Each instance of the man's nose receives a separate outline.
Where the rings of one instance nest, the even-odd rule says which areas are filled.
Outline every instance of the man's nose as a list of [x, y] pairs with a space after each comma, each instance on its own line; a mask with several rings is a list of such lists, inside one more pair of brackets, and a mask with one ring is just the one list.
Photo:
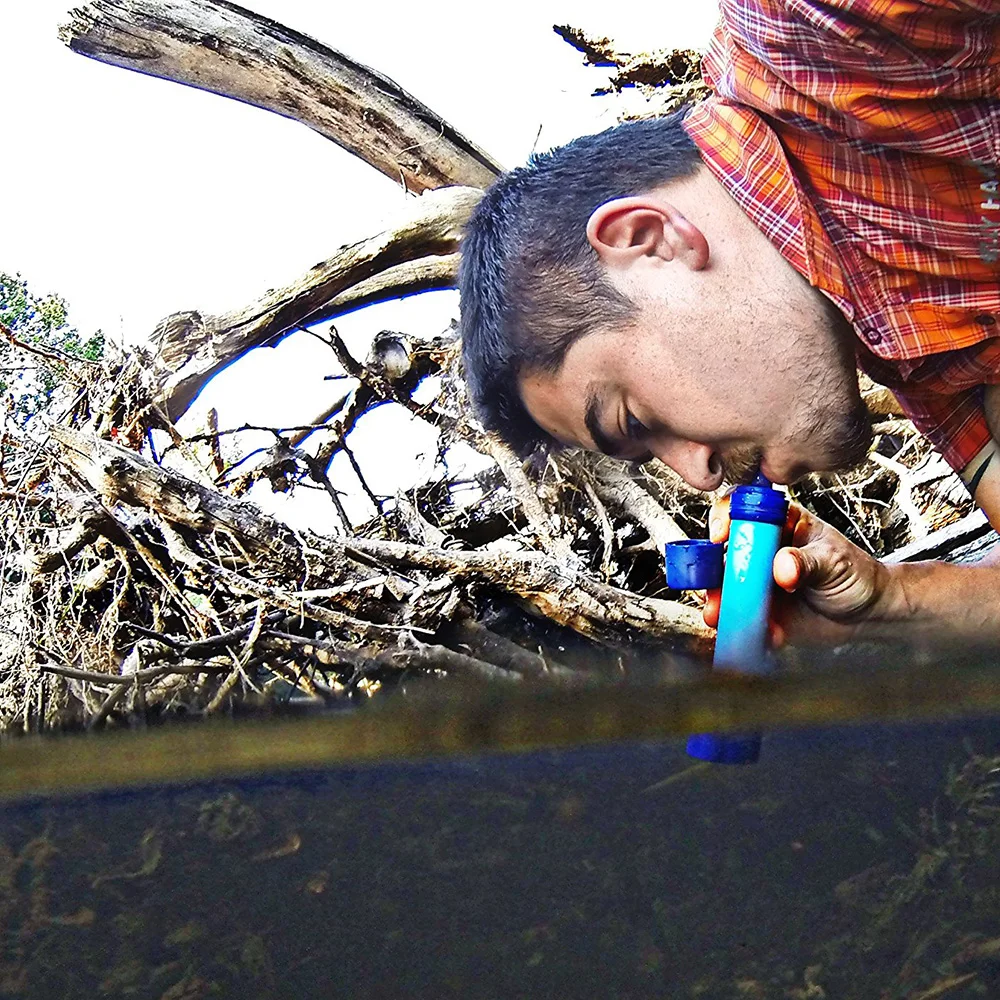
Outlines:
[[723, 481], [722, 463], [719, 454], [709, 446], [694, 442], [674, 439], [670, 441], [660, 442], [651, 442], [651, 451], [653, 455], [673, 470], [693, 488], [707, 492], [717, 489]]

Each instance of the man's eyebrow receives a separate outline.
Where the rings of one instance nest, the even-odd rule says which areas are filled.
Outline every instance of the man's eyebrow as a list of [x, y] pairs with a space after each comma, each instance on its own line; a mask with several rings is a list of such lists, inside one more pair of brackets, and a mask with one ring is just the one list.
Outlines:
[[604, 395], [600, 390], [592, 388], [587, 399], [584, 423], [595, 444], [600, 451], [612, 457], [618, 457], [621, 448], [605, 434], [600, 425], [600, 421], [604, 400]]

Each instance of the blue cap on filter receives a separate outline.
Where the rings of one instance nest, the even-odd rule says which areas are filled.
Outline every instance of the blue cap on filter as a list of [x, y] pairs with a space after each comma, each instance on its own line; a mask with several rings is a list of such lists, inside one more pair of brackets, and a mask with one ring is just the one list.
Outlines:
[[773, 488], [769, 480], [759, 472], [753, 484], [737, 487], [730, 496], [730, 514], [731, 520], [755, 521], [783, 525], [787, 516], [788, 502], [784, 494]]
[[754, 764], [759, 758], [761, 739], [759, 735], [746, 736], [714, 734], [697, 734], [689, 737], [686, 750], [690, 757], [708, 762], [726, 764]]
[[723, 576], [723, 545], [705, 540], [683, 540], [665, 544], [665, 559], [667, 586], [676, 590], [707, 589], [721, 588]]

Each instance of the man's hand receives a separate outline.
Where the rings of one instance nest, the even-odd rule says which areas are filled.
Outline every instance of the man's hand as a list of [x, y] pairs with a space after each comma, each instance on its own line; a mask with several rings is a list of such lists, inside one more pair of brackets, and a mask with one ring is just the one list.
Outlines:
[[[852, 543], [835, 529], [796, 504], [791, 504], [783, 535], [786, 546], [777, 552], [773, 565], [774, 580], [785, 593], [776, 595], [772, 616], [772, 641], [778, 646], [788, 638], [807, 638], [814, 641], [846, 641], [856, 634], [860, 623], [881, 618], [884, 609], [889, 603], [894, 581], [887, 567]], [[729, 497], [713, 505], [709, 522], [710, 540], [718, 542], [727, 540], [730, 531]], [[703, 614], [707, 625], [717, 627], [721, 590], [709, 591]]]

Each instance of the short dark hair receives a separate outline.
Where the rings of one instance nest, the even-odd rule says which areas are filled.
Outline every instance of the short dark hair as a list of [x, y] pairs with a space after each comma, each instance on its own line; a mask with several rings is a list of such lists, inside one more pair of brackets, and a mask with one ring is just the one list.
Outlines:
[[681, 125], [688, 107], [668, 116], [630, 121], [596, 135], [581, 137], [560, 148], [532, 156], [526, 165], [505, 173], [486, 191], [465, 231], [459, 275], [463, 361], [470, 396], [484, 426], [497, 432], [521, 454], [551, 440], [529, 415], [520, 398], [518, 377], [526, 372], [556, 373], [573, 342], [598, 329], [625, 325], [634, 313], [633, 303], [612, 286], [585, 234], [593, 209], [608, 201], [647, 191], [673, 179], [690, 174], [701, 161], [696, 147]]

